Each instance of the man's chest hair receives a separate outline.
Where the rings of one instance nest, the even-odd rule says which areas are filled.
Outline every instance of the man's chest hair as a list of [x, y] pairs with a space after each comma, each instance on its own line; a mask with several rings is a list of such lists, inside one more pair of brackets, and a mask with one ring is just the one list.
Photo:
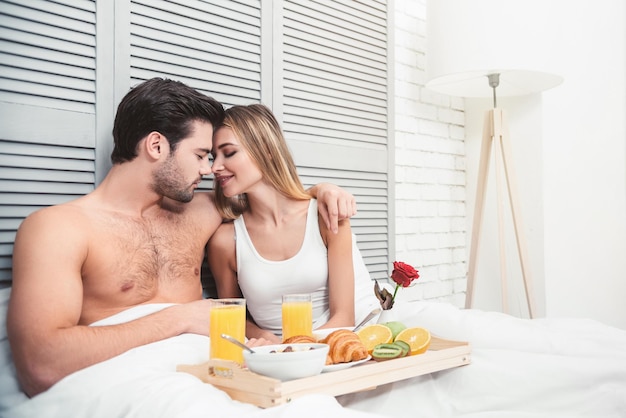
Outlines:
[[199, 277], [204, 251], [204, 242], [191, 222], [179, 222], [147, 221], [128, 218], [119, 218], [101, 223], [98, 227], [97, 238], [91, 241], [87, 266], [92, 278], [111, 277], [119, 288], [132, 288], [136, 292], [152, 292], [158, 282], [162, 284], [173, 283], [182, 280], [195, 280]]
[[172, 214], [161, 215], [142, 218], [119, 216], [110, 216], [101, 218], [97, 225], [93, 225], [97, 228], [96, 236], [100, 239], [96, 239], [97, 245], [109, 246], [109, 251], [118, 252], [119, 259], [135, 259], [139, 258], [150, 264], [172, 263], [180, 259], [197, 258], [198, 254], [202, 253], [205, 243], [208, 239], [205, 229], [190, 217]]

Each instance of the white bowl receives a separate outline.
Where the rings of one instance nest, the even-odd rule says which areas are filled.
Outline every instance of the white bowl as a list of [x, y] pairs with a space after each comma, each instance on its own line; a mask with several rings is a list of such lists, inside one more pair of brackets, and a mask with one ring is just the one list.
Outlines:
[[[300, 343], [296, 344], [279, 344], [262, 346], [253, 348], [255, 354], [244, 350], [243, 354], [245, 363], [252, 372], [284, 381], [306, 377], [320, 374], [325, 364], [329, 348], [328, 344], [312, 343]], [[294, 350], [285, 353], [284, 349], [289, 346]]]

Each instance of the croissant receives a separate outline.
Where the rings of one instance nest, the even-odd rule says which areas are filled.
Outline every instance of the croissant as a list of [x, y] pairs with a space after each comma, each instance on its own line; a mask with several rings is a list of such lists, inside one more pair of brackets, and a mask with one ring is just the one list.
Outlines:
[[305, 335], [296, 335], [288, 338], [283, 341], [283, 344], [306, 343], [316, 343], [316, 341], [313, 337]]
[[340, 329], [332, 332], [325, 338], [320, 341], [329, 345], [329, 353], [327, 359], [326, 364], [333, 364], [344, 363], [361, 360], [366, 358], [368, 354], [367, 350], [363, 343], [360, 340], [357, 334], [349, 330], [344, 329]]
[[351, 339], [358, 339], [357, 335], [351, 331], [346, 329], [338, 329], [328, 334], [325, 338], [320, 341], [321, 343], [325, 343], [331, 346], [341, 337], [348, 337]]

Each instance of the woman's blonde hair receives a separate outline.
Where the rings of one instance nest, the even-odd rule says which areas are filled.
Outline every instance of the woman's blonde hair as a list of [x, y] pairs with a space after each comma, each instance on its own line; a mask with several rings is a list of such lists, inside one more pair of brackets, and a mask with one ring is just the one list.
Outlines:
[[[301, 200], [312, 198], [305, 190], [298, 175], [296, 166], [278, 122], [269, 108], [261, 104], [253, 104], [246, 106], [234, 106], [226, 110], [224, 121], [218, 129], [225, 127], [230, 128], [250, 157], [262, 173], [263, 179], [284, 195], [290, 198]], [[229, 198], [224, 195], [219, 183], [214, 180], [215, 200], [217, 210], [224, 219], [235, 219], [249, 208], [247, 196], [244, 194]]]

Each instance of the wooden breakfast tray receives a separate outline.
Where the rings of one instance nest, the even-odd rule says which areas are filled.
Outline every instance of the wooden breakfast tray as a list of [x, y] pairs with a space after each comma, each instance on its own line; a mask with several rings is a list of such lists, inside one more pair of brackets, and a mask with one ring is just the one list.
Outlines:
[[177, 371], [189, 373], [208, 383], [213, 385], [224, 391], [234, 400], [251, 403], [264, 408], [280, 405], [300, 396], [312, 393], [320, 393], [336, 396], [376, 388], [377, 386], [433, 372], [470, 364], [471, 345], [467, 342], [452, 341], [432, 336], [429, 350], [423, 354], [379, 362], [372, 360], [350, 368], [285, 382], [257, 374], [242, 368], [236, 363], [231, 361], [214, 360], [198, 365], [178, 365]]

